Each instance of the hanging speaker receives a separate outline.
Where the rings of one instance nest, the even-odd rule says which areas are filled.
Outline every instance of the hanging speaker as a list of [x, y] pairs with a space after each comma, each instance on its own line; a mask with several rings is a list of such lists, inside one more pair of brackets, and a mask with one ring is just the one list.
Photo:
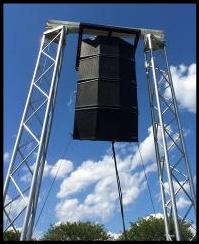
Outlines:
[[77, 89], [73, 137], [74, 139], [87, 140], [118, 141], [131, 142], [138, 141], [138, 120], [137, 97], [137, 91], [135, 65], [135, 54], [133, 45], [120, 38], [104, 36], [98, 36], [94, 39], [84, 39], [81, 43], [81, 49], [78, 64], [79, 62]]

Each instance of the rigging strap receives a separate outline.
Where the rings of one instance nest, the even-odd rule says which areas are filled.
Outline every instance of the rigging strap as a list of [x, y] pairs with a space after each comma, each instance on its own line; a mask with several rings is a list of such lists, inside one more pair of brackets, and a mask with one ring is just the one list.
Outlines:
[[120, 182], [120, 180], [117, 167], [117, 163], [115, 153], [114, 142], [112, 142], [112, 148], [113, 156], [115, 167], [116, 176], [118, 189], [119, 198], [121, 211], [121, 214], [123, 226], [123, 232], [125, 239], [126, 241], [127, 239], [126, 229], [125, 227], [124, 214], [123, 207], [122, 192]]

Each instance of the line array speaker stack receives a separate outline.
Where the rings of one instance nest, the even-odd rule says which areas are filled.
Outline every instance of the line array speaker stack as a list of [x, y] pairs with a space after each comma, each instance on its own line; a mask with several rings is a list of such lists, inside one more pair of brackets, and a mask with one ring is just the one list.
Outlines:
[[135, 69], [135, 51], [133, 45], [118, 37], [102, 36], [98, 36], [93, 39], [84, 39], [81, 43], [81, 49], [79, 59], [79, 64], [76, 101], [75, 110], [75, 115], [73, 135], [73, 139], [86, 140], [112, 141], [125, 142], [133, 142], [138, 141], [138, 120], [137, 97], [136, 72]]

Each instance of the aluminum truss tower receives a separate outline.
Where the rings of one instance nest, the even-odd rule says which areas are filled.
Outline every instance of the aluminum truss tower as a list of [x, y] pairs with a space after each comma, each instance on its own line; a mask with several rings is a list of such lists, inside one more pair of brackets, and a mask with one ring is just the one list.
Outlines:
[[4, 217], [5, 231], [12, 227], [16, 232], [16, 227], [21, 218], [23, 224], [21, 240], [29, 240], [31, 239], [41, 182], [45, 163], [45, 158], [48, 144], [55, 101], [58, 81], [61, 68], [65, 33], [65, 28], [61, 26], [47, 31], [43, 35], [37, 60], [36, 65], [31, 84], [21, 121], [7, 175], [4, 187]]
[[[94, 35], [106, 34], [111, 32], [112, 36], [131, 38], [135, 38], [135, 33], [140, 32], [140, 39], [144, 39], [146, 72], [148, 83], [155, 147], [162, 201], [165, 226], [166, 240], [172, 240], [170, 228], [170, 220], [174, 220], [175, 230], [175, 236], [177, 240], [183, 240], [180, 231], [182, 222], [187, 221], [189, 216], [193, 217], [192, 210], [196, 208], [194, 187], [184, 142], [182, 129], [180, 124], [172, 80], [168, 65], [164, 40], [164, 32], [157, 30], [96, 25], [85, 23], [71, 22], [65, 21], [51, 20], [47, 22], [47, 31], [44, 32], [41, 43], [37, 61], [26, 103], [16, 139], [4, 186], [4, 232], [10, 228], [17, 232], [17, 226], [23, 224], [20, 240], [30, 240], [32, 236], [38, 200], [45, 162], [56, 96], [58, 82], [60, 73], [65, 42], [65, 35], [71, 33], [78, 33], [84, 26], [84, 33]], [[187, 204], [187, 208], [181, 211], [179, 206], [182, 199]]]
[[[195, 213], [196, 207], [194, 186], [190, 167], [184, 142], [183, 131], [180, 124], [178, 109], [170, 70], [167, 58], [166, 48], [164, 42], [160, 42], [151, 34], [146, 34], [144, 42], [145, 65], [148, 85], [153, 131], [159, 180], [164, 218], [166, 238], [168, 241], [172, 240], [171, 229], [171, 220], [173, 221], [175, 229], [175, 234], [174, 238], [179, 241], [184, 239], [181, 232], [181, 226], [184, 221], [195, 218]], [[181, 210], [182, 203], [184, 203], [184, 208]]]

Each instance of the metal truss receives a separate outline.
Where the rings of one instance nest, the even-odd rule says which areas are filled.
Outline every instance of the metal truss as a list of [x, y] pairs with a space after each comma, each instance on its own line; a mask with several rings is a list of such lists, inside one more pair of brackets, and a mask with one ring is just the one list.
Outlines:
[[[64, 36], [68, 33], [78, 33], [80, 26], [85, 26], [85, 33], [98, 35], [104, 33], [104, 29], [113, 31], [112, 35], [123, 37], [133, 36], [136, 29], [107, 26], [92, 25], [88, 24], [53, 20], [47, 23], [48, 30], [43, 33], [41, 44], [30, 88], [15, 143], [4, 186], [4, 231], [11, 228], [17, 232], [17, 228], [23, 224], [20, 240], [30, 240], [32, 235], [41, 183], [45, 162], [55, 103], [57, 87], [62, 61], [64, 45]], [[172, 240], [171, 225], [171, 220], [173, 220], [175, 228], [175, 236], [176, 240], [182, 240], [181, 225], [184, 221], [195, 218], [195, 213], [194, 211], [196, 207], [194, 186], [183, 137], [183, 132], [179, 122], [178, 110], [164, 43], [164, 34], [162, 31], [143, 29], [138, 29], [142, 32], [140, 37], [145, 40], [145, 58], [146, 70], [149, 92], [151, 113], [157, 162], [165, 226], [166, 240]], [[182, 200], [185, 207], [181, 210]]]
[[23, 224], [21, 236], [21, 240], [30, 240], [32, 235], [38, 199], [41, 183], [44, 168], [47, 149], [51, 127], [56, 96], [57, 87], [61, 66], [63, 53], [65, 32], [66, 28], [62, 26], [56, 27], [43, 33], [39, 52], [29, 92], [18, 132], [9, 167], [4, 187], [4, 231], [5, 231], [11, 228], [17, 232], [17, 228]]
[[[144, 41], [144, 51], [146, 71], [150, 102], [150, 107], [152, 120], [155, 148], [161, 195], [165, 226], [166, 240], [170, 241], [174, 239], [180, 241], [178, 240], [183, 240], [181, 224], [192, 220], [196, 223], [195, 214], [196, 206], [195, 193], [191, 171], [188, 159], [183, 136], [183, 131], [180, 124], [178, 109], [171, 75], [168, 63], [166, 49], [164, 43], [159, 43], [153, 35], [147, 34]], [[175, 229], [174, 238], [171, 232], [171, 225], [173, 221]]]

